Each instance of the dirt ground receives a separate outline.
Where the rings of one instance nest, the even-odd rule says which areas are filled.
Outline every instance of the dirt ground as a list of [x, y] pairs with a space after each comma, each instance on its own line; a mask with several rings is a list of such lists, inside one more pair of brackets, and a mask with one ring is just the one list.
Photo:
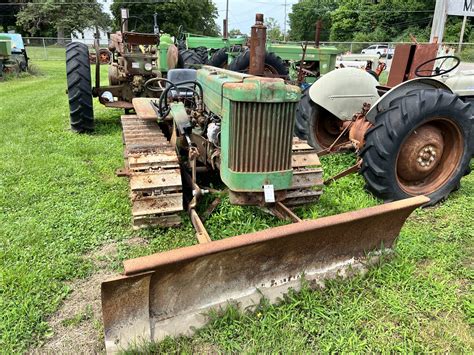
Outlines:
[[31, 349], [30, 353], [37, 354], [68, 354], [72, 353], [79, 354], [92, 354], [105, 353], [101, 309], [101, 297], [100, 286], [101, 282], [117, 275], [110, 271], [106, 270], [106, 262], [102, 261], [104, 256], [111, 257], [117, 255], [117, 247], [115, 243], [111, 243], [106, 245], [96, 252], [85, 257], [92, 260], [99, 270], [86, 279], [75, 280], [69, 284], [72, 291], [61, 307], [48, 321], [52, 331], [53, 335], [38, 347]]

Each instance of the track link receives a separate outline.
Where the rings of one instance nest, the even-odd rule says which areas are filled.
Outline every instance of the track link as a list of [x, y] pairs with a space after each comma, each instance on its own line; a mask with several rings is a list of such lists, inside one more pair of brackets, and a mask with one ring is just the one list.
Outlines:
[[183, 197], [181, 176], [178, 157], [174, 148], [165, 137], [156, 121], [141, 119], [136, 115], [122, 115], [121, 119], [123, 130], [123, 140], [125, 145], [124, 154], [126, 169], [130, 178], [130, 196], [132, 204], [133, 229], [156, 225], [166, 227], [179, 225], [182, 221], [179, 214], [183, 209]]
[[293, 139], [292, 152], [293, 182], [291, 187], [287, 192], [287, 196], [284, 202], [285, 205], [290, 206], [294, 206], [312, 203], [317, 201], [322, 193], [323, 185], [323, 172], [320, 161], [315, 149], [308, 145], [306, 141], [295, 138]]

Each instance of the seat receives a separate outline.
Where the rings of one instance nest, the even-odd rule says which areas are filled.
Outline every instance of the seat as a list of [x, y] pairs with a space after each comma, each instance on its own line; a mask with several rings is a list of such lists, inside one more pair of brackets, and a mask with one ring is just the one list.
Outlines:
[[168, 71], [167, 75], [167, 79], [172, 82], [175, 83], [186, 81], [195, 81], [197, 77], [197, 71], [194, 69], [172, 69]]
[[[185, 81], [192, 81], [192, 82], [196, 81], [197, 75], [197, 70], [193, 69], [170, 69], [167, 74], [167, 79], [174, 84]], [[172, 97], [183, 96], [193, 96], [193, 92], [182, 88], [177, 91], [172, 89], [170, 92]], [[194, 90], [196, 86], [192, 83], [183, 85], [183, 87], [188, 87]], [[169, 84], [166, 85], [169, 86]]]

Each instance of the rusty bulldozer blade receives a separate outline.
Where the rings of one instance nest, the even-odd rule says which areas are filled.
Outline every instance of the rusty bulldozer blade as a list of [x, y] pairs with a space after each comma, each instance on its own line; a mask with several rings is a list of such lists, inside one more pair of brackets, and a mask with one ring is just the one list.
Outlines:
[[309, 220], [261, 231], [124, 261], [125, 275], [102, 283], [102, 303], [106, 348], [109, 353], [127, 349], [130, 345], [152, 340], [158, 341], [169, 335], [191, 334], [193, 329], [206, 324], [206, 314], [209, 310], [225, 306], [230, 302], [235, 303], [242, 307], [257, 304], [263, 295], [274, 302], [291, 288], [299, 290], [302, 275], [311, 284], [323, 279], [333, 277], [348, 269], [362, 269], [367, 262], [369, 253], [385, 248], [391, 248], [406, 219], [414, 209], [430, 201], [425, 196], [419, 196], [382, 205], [314, 220]]

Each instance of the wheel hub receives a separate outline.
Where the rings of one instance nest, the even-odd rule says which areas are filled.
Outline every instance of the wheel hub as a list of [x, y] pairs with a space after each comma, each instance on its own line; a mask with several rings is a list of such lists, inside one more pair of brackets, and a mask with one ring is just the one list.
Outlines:
[[397, 164], [397, 168], [399, 176], [406, 181], [416, 181], [427, 177], [438, 165], [444, 152], [444, 139], [440, 129], [432, 125], [427, 124], [416, 129], [410, 136], [402, 147]]

